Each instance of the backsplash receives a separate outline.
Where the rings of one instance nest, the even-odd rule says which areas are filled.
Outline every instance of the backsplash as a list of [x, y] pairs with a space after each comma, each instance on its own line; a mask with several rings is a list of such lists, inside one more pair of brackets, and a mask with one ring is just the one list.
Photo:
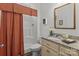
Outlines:
[[[62, 37], [67, 34], [54, 33], [53, 34], [52, 36], [56, 37], [60, 36]], [[79, 39], [79, 36], [69, 35], [68, 33], [68, 38], [73, 39]]]
[[79, 36], [77, 36], [69, 35], [69, 38], [74, 39], [79, 39]]

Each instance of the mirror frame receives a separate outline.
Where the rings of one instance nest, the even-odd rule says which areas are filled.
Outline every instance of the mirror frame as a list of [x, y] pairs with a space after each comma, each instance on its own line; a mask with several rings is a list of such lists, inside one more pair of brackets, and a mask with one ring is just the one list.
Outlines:
[[72, 4], [75, 4], [72, 6], [74, 6], [73, 10], [74, 9], [73, 13], [74, 11], [73, 18], [73, 26], [74, 24], [73, 28], [69, 28], [63, 27], [61, 28], [56, 26], [56, 12], [55, 14], [56, 10], [57, 9], [58, 9], [67, 5], [71, 4], [73, 3], [68, 3], [66, 4], [65, 4], [54, 9], [54, 28], [57, 29], [76, 29], [76, 10], [75, 3]]

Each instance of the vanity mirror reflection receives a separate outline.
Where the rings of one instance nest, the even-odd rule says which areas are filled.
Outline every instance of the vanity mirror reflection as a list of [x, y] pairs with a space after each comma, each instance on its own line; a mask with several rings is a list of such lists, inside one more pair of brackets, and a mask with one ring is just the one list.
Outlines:
[[54, 27], [57, 29], [75, 29], [76, 27], [76, 22], [75, 19], [76, 21], [75, 14], [76, 10], [75, 12], [76, 7], [75, 9], [75, 3], [68, 3], [66, 4], [65, 4], [61, 6], [55, 8], [54, 11]]

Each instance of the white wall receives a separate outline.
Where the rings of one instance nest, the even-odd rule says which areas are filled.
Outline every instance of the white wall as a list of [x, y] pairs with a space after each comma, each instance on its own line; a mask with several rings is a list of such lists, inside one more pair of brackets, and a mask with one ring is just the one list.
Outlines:
[[[41, 4], [40, 9], [40, 36], [48, 36], [49, 32], [48, 31], [50, 27], [53, 27], [53, 8], [55, 4], [45, 3], [47, 4]], [[43, 23], [42, 19], [45, 18], [47, 19], [47, 25], [43, 25]]]
[[[79, 4], [76, 4], [76, 29], [55, 29], [54, 26], [54, 8], [58, 7], [59, 6], [63, 4], [59, 4], [53, 3], [52, 4], [50, 3], [48, 4], [41, 4], [40, 11], [40, 36], [48, 36], [49, 34], [49, 28], [51, 28], [52, 27], [54, 32], [61, 33], [65, 33], [73, 35], [75, 35], [79, 36]], [[47, 18], [48, 24], [47, 25], [43, 25], [42, 22], [43, 17], [44, 18]], [[63, 15], [62, 14], [62, 16], [63, 16]]]

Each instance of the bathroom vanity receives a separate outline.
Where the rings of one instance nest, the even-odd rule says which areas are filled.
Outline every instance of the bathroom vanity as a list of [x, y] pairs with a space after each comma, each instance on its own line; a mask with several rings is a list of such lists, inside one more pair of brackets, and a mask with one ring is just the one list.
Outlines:
[[61, 41], [62, 40], [57, 38], [51, 37], [42, 37], [42, 39], [41, 46], [42, 44], [41, 52], [42, 56], [79, 56], [79, 41], [78, 40], [74, 43], [72, 43], [68, 44]]

